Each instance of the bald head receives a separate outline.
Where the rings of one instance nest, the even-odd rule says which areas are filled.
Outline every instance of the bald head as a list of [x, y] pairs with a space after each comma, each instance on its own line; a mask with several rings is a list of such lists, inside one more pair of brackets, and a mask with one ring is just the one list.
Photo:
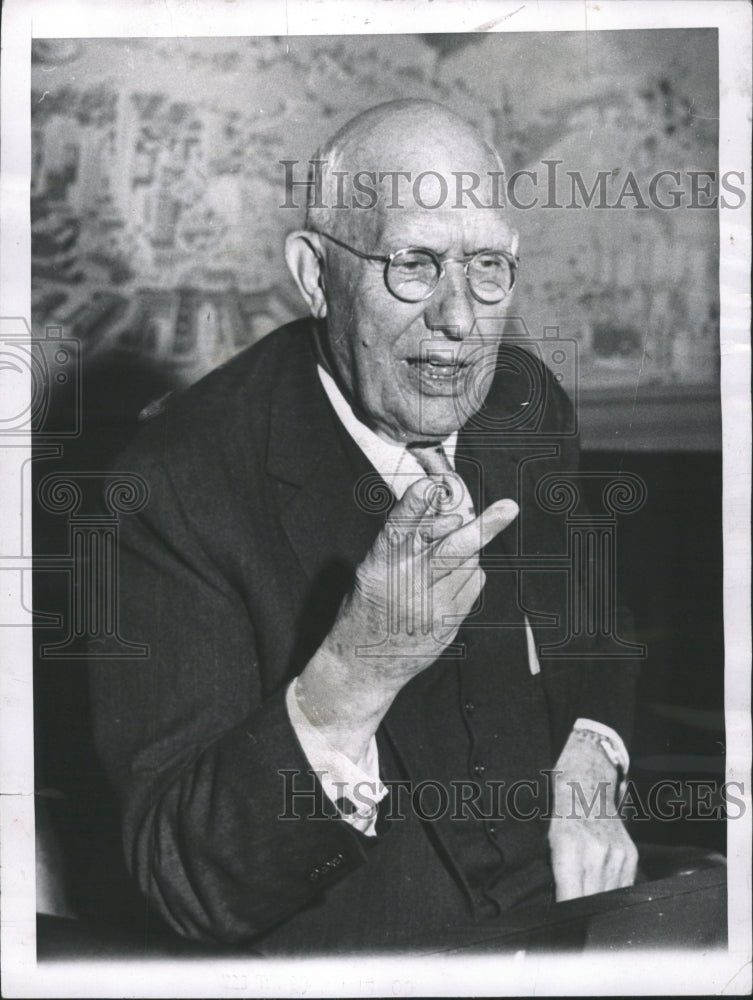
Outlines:
[[317, 197], [308, 210], [306, 228], [287, 235], [285, 260], [318, 325], [320, 354], [359, 418], [386, 440], [400, 442], [442, 440], [457, 429], [483, 404], [495, 370], [497, 350], [515, 276], [518, 241], [502, 204], [495, 198], [502, 166], [496, 153], [467, 122], [447, 109], [430, 102], [411, 100], [376, 106], [349, 122], [318, 153], [320, 173], [311, 190]]
[[504, 170], [499, 155], [467, 121], [444, 106], [426, 100], [402, 100], [380, 104], [349, 120], [314, 156], [321, 165], [321, 198], [307, 209], [306, 228], [324, 230], [343, 239], [352, 239], [355, 229], [363, 234], [365, 228], [373, 233], [383, 212], [403, 208], [439, 209], [453, 207], [473, 207], [475, 191], [487, 201], [491, 195], [492, 179]]

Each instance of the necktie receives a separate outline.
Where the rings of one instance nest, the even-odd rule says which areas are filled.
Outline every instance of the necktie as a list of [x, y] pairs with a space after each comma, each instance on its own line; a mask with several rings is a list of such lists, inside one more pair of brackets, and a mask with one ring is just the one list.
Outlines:
[[466, 484], [452, 467], [442, 444], [410, 444], [407, 451], [411, 453], [428, 476], [441, 476], [446, 492], [446, 496], [439, 505], [442, 513], [459, 513], [463, 518], [464, 524], [476, 517], [474, 506]]

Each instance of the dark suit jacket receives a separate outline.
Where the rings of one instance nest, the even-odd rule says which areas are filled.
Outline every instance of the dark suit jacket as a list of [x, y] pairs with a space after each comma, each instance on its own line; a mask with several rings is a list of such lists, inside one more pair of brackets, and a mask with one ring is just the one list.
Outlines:
[[[400, 942], [487, 916], [458, 852], [460, 826], [418, 821], [391, 822], [377, 839], [365, 838], [337, 816], [322, 795], [296, 798], [297, 819], [278, 819], [289, 807], [290, 773], [300, 773], [298, 788], [318, 789], [286, 715], [284, 689], [322, 641], [359, 564], [385, 520], [385, 505], [362, 492], [375, 473], [335, 417], [319, 382], [308, 321], [280, 329], [191, 388], [148, 424], [119, 463], [120, 470], [140, 473], [149, 487], [149, 503], [140, 514], [121, 519], [119, 630], [124, 639], [149, 644], [149, 659], [95, 662], [91, 673], [96, 742], [122, 802], [126, 862], [144, 893], [172, 928], [189, 937], [241, 942], [262, 951], [337, 950]], [[513, 347], [495, 381], [480, 424], [469, 424], [460, 435], [457, 460], [478, 473], [477, 503], [512, 495], [521, 505], [521, 517], [489, 559], [567, 551], [563, 520], [545, 512], [534, 496], [535, 483], [549, 471], [575, 466], [575, 439], [557, 436], [569, 420], [568, 401], [541, 364], [534, 365], [546, 398], [537, 402], [536, 429], [522, 428], [515, 415], [530, 394], [530, 363]], [[497, 668], [487, 658], [457, 676], [474, 678], [496, 773], [509, 781], [553, 764], [576, 716], [596, 718], [630, 735], [633, 671], [617, 661], [545, 660], [541, 675], [533, 678], [523, 660]], [[462, 719], [440, 719], [449, 667], [441, 659], [400, 693], [378, 734], [383, 774], [417, 779], [457, 774]], [[511, 907], [550, 882], [543, 821], [518, 830], [511, 822], [503, 829], [497, 907]], [[513, 575], [539, 641], [554, 642], [565, 622], [566, 574], [535, 570]]]

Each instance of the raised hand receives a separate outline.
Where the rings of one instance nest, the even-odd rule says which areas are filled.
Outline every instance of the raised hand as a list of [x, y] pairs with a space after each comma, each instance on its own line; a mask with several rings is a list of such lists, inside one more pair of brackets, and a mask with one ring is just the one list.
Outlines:
[[443, 513], [443, 496], [450, 496], [460, 480], [453, 484], [449, 477], [428, 477], [413, 484], [394, 507], [385, 526], [358, 569], [354, 589], [344, 600], [332, 629], [298, 680], [297, 690], [300, 706], [313, 723], [323, 729], [331, 744], [357, 760], [396, 695], [409, 680], [430, 665], [451, 642], [481, 592], [486, 579], [477, 559], [481, 549], [516, 518], [519, 509], [513, 500], [499, 500], [466, 524], [458, 513]]

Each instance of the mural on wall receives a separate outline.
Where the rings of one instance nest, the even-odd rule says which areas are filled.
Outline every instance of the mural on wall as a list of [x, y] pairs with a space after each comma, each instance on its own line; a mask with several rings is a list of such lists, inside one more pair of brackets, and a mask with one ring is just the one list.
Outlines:
[[[516, 307], [534, 337], [552, 325], [579, 344], [582, 384], [603, 391], [637, 384], [711, 392], [718, 384], [718, 229], [715, 211], [689, 210], [689, 171], [714, 171], [717, 163], [716, 35], [708, 31], [596, 33], [156, 39], [36, 40], [32, 52], [32, 318], [36, 330], [56, 324], [80, 340], [87, 360], [114, 352], [148, 359], [162, 367], [174, 384], [188, 384], [280, 324], [305, 312], [281, 259], [284, 234], [302, 222], [302, 211], [284, 208], [283, 159], [298, 161], [297, 178], [320, 142], [356, 112], [381, 101], [410, 96], [433, 98], [471, 118], [501, 149], [508, 173], [527, 171], [516, 187], [520, 203], [538, 197], [538, 208], [514, 212], [523, 237]], [[685, 204], [675, 210], [656, 207], [646, 192], [658, 171], [678, 171]], [[612, 206], [623, 204], [601, 212], [593, 203], [603, 194]]]

